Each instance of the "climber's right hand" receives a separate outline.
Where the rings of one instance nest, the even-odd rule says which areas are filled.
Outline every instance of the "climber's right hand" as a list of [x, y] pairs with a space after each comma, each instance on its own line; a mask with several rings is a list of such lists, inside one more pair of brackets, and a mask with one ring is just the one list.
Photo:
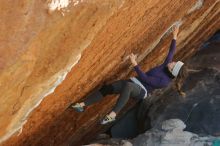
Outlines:
[[178, 34], [179, 30], [179, 26], [175, 25], [177, 26], [174, 26], [173, 35], [173, 39], [175, 39], [176, 41]]

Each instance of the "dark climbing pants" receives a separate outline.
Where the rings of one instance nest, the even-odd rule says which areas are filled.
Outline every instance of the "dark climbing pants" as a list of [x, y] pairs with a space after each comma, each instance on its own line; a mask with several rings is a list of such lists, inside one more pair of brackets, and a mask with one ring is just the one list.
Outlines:
[[129, 98], [129, 97], [133, 97], [139, 99], [144, 97], [140, 97], [141, 91], [142, 90], [143, 90], [140, 86], [128, 80], [119, 80], [117, 81], [116, 81], [111, 84], [102, 86], [101, 89], [92, 91], [86, 98], [84, 101], [85, 105], [88, 106], [94, 103], [99, 101], [100, 100], [105, 96], [111, 94], [120, 94], [120, 95], [114, 108], [113, 109], [114, 112], [118, 113], [125, 105], [128, 102]]

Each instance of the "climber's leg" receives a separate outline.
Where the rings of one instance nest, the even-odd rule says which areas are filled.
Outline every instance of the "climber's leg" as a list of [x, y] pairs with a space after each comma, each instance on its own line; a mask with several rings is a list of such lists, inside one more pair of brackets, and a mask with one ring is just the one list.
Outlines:
[[73, 108], [78, 112], [83, 112], [84, 110], [84, 106], [88, 106], [93, 104], [99, 101], [105, 96], [111, 94], [115, 94], [119, 93], [125, 82], [125, 80], [119, 80], [112, 83], [113, 84], [104, 85], [100, 88], [102, 89], [92, 91], [91, 93], [87, 95], [84, 101], [79, 103], [73, 104], [70, 106]]
[[105, 117], [102, 121], [101, 124], [106, 124], [111, 122], [114, 121], [117, 114], [125, 105], [128, 101], [130, 96], [131, 97], [135, 97], [139, 96], [139, 95], [141, 92], [141, 87], [138, 85], [132, 82], [126, 81], [123, 85], [122, 89], [121, 87], [120, 95], [114, 108], [113, 108], [112, 112], [111, 112], [107, 115]]

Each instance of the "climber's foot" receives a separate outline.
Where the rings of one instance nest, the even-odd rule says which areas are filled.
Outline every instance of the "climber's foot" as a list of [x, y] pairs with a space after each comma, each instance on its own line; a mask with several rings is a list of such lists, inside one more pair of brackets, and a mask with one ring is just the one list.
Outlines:
[[106, 115], [102, 121], [101, 122], [102, 125], [104, 125], [114, 122], [116, 119], [115, 118], [110, 116], [111, 115]]
[[80, 112], [84, 112], [84, 107], [79, 103], [75, 103], [77, 104], [72, 104], [71, 103], [70, 108], [73, 108], [75, 111]]

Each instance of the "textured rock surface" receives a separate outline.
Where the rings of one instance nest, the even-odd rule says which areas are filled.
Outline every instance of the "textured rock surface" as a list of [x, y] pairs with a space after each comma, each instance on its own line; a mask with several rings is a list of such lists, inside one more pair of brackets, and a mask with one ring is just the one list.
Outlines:
[[108, 112], [114, 103], [116, 98], [110, 98], [88, 109], [87, 112], [80, 115], [66, 109], [70, 103], [79, 100], [92, 89], [106, 81], [112, 81], [112, 79], [127, 77], [131, 70], [129, 63], [126, 59], [127, 55], [132, 52], [139, 54], [139, 60], [144, 70], [148, 69], [157, 64], [161, 63], [165, 56], [170, 42], [170, 27], [177, 23], [182, 24], [179, 36], [177, 53], [176, 58], [185, 58], [192, 55], [201, 43], [213, 34], [219, 27], [220, 21], [219, 14], [220, 0], [206, 0], [202, 1], [194, 0], [190, 1], [184, 0], [167, 0], [162, 2], [159, 0], [150, 1], [142, 0], [126, 0], [122, 1], [116, 0], [87, 0], [71, 3], [67, 6], [59, 10], [48, 10], [48, 5], [51, 1], [44, 0], [40, 1], [8, 0], [10, 1], [2, 1], [0, 7], [1, 16], [0, 27], [1, 34], [0, 39], [1, 46], [0, 47], [0, 89], [1, 93], [0, 100], [0, 141], [2, 145], [66, 145], [68, 144], [77, 145], [93, 138], [94, 133], [99, 132], [104, 128], [98, 125], [98, 119]]
[[171, 119], [161, 122], [159, 127], [155, 127], [142, 134], [131, 140], [112, 139], [104, 140], [100, 140], [99, 143], [95, 143], [88, 146], [107, 146], [105, 145], [112, 146], [162, 146], [213, 146], [214, 143], [218, 143], [220, 142], [220, 138], [215, 137], [211, 136], [202, 137], [190, 132], [183, 130], [187, 126], [181, 120], [177, 119]]
[[216, 140], [217, 140], [217, 138], [209, 136], [210, 137], [200, 137], [196, 134], [187, 131], [183, 131], [183, 129], [187, 126], [181, 120], [177, 119], [169, 119], [171, 120], [164, 121], [160, 129], [158, 128], [154, 128], [150, 130], [134, 139], [132, 141], [133, 146], [144, 146], [148, 145], [163, 146], [194, 146], [196, 145], [201, 146], [203, 145], [212, 146], [213, 141]]

